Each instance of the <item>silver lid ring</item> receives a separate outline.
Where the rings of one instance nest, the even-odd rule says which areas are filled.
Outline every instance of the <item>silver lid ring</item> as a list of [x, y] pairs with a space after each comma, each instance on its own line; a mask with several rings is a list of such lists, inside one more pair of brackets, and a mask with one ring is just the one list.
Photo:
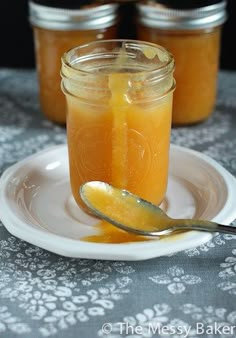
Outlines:
[[152, 28], [168, 29], [172, 30], [176, 29], [185, 30], [189, 30], [209, 28], [218, 26], [222, 24], [226, 21], [227, 17], [226, 6], [226, 0], [216, 4], [195, 9], [188, 10], [182, 9], [176, 9], [168, 8], [163, 6], [143, 4], [137, 4], [138, 16], [138, 21], [145, 26], [154, 27]]
[[69, 9], [49, 7], [37, 4], [31, 1], [29, 3], [29, 20], [32, 25], [37, 27], [54, 30], [85, 30], [100, 29], [104, 28], [109, 27], [115, 24], [117, 20], [117, 14], [118, 4], [112, 4], [102, 5], [85, 9]]

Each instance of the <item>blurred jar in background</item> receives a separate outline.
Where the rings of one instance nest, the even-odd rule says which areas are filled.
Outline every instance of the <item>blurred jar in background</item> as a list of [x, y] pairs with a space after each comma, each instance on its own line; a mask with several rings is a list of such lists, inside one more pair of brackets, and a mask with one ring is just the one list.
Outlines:
[[226, 1], [207, 1], [201, 0], [189, 1], [161, 0], [156, 2], [152, 1], [137, 4], [138, 15], [137, 34], [139, 39], [156, 43], [161, 45], [168, 49], [173, 55], [176, 63], [175, 77], [176, 81], [176, 90], [174, 94], [173, 110], [172, 125], [183, 125], [196, 123], [207, 119], [213, 111], [215, 105], [217, 86], [217, 77], [219, 65], [220, 41], [222, 25], [226, 19]]
[[61, 61], [61, 56], [67, 51], [75, 46], [97, 40], [115, 38], [117, 34], [118, 4], [107, 4], [91, 3], [81, 7], [82, 1], [74, 1], [46, 0], [35, 0], [29, 2], [29, 20], [33, 27], [34, 33], [35, 50], [39, 84], [41, 109], [47, 118], [53, 121], [64, 125], [66, 121], [66, 105], [65, 98], [60, 87], [61, 79], [60, 75]]

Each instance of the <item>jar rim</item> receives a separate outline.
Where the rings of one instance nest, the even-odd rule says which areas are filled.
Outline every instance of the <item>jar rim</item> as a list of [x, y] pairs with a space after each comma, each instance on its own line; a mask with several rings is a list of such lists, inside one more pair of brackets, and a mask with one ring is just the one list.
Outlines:
[[153, 5], [144, 3], [140, 3], [136, 4], [136, 8], [138, 12], [138, 21], [142, 24], [146, 26], [163, 29], [168, 29], [173, 30], [177, 29], [184, 30], [189, 30], [209, 28], [219, 26], [225, 22], [227, 18], [226, 5], [227, 4], [225, 0], [211, 5], [210, 5], [192, 9], [177, 9], [163, 6], [163, 5], [156, 3]]
[[[136, 74], [142, 74], [140, 73], [151, 74], [159, 73], [159, 77], [163, 77], [167, 73], [174, 70], [174, 60], [173, 56], [167, 49], [162, 46], [155, 43], [145, 41], [128, 39], [110, 39], [106, 40], [93, 41], [70, 49], [62, 55], [61, 62], [62, 60], [62, 65], [73, 71], [78, 74], [89, 75], [94, 74], [94, 70], [90, 70], [90, 71], [79, 68], [79, 69], [73, 66], [80, 61], [87, 60], [89, 56], [91, 57], [94, 55], [91, 53], [86, 55], [86, 57], [82, 56], [80, 60], [77, 57], [72, 63], [67, 59], [72, 56], [73, 53], [87, 48], [91, 46], [98, 47], [99, 45], [103, 47], [109, 44], [114, 44], [114, 48], [115, 47], [126, 48], [130, 47], [131, 48], [135, 46], [143, 47], [147, 47], [155, 49], [156, 51], [160, 51], [165, 54], [166, 58], [165, 62], [163, 62], [162, 67], [158, 67], [150, 69], [146, 69], [142, 71], [137, 71]], [[106, 53], [110, 53], [107, 50]], [[98, 73], [99, 75], [102, 73]], [[113, 53], [114, 56], [114, 50]], [[64, 76], [64, 74], [61, 75]]]
[[[148, 98], [147, 102], [155, 101], [173, 91], [175, 87], [175, 82], [173, 77], [174, 67], [174, 60], [173, 56], [167, 49], [160, 45], [149, 42], [137, 40], [119, 39], [106, 40], [94, 41], [71, 49], [62, 56], [61, 78], [62, 77], [61, 87], [64, 93], [77, 97], [83, 92], [89, 93], [95, 91], [107, 97], [110, 92], [109, 83], [110, 75], [115, 73], [120, 74], [128, 74], [129, 89], [126, 93], [137, 93], [144, 89], [151, 92], [153, 96]], [[155, 88], [161, 89], [162, 93], [158, 94]], [[96, 102], [96, 105], [101, 103]]]
[[46, 6], [29, 1], [29, 21], [33, 26], [46, 29], [55, 30], [83, 30], [100, 29], [112, 26], [117, 22], [118, 16], [118, 4], [102, 4], [94, 7], [81, 9], [76, 9], [58, 8]]

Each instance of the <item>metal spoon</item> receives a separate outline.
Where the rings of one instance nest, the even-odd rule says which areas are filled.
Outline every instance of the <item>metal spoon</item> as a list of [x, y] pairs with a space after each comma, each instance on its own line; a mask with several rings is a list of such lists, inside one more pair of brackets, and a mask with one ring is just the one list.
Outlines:
[[107, 221], [117, 227], [123, 230], [145, 236], [160, 236], [169, 234], [176, 231], [189, 230], [196, 230], [212, 232], [221, 232], [233, 234], [236, 234], [236, 227], [222, 225], [211, 221], [192, 219], [175, 219], [168, 217], [162, 209], [155, 205], [125, 190], [116, 188], [104, 182], [98, 181], [92, 181], [84, 184], [80, 187], [80, 195], [83, 201], [92, 212], [96, 216]]

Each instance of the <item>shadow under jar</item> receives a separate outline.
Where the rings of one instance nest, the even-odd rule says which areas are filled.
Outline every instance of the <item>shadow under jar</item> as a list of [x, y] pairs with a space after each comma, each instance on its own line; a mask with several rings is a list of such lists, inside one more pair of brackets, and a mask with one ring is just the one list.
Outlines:
[[35, 47], [36, 61], [39, 83], [41, 109], [47, 118], [53, 121], [64, 125], [66, 121], [66, 105], [65, 98], [60, 88], [61, 80], [60, 76], [61, 60], [61, 56], [68, 50], [73, 47], [96, 40], [116, 38], [117, 32], [118, 8], [118, 4], [108, 4], [100, 5], [95, 3], [85, 7], [80, 7], [81, 1], [70, 1], [67, 5], [66, 1], [37, 0], [29, 2], [29, 19], [33, 27]]
[[172, 55], [163, 48], [154, 44], [128, 40], [106, 40], [108, 41], [95, 42], [75, 48], [63, 55], [62, 62], [62, 88], [66, 96], [68, 109], [67, 122], [67, 134], [70, 170], [70, 180], [73, 195], [78, 205], [84, 207], [79, 195], [80, 185], [88, 181], [100, 180], [121, 188], [126, 189], [155, 204], [160, 204], [165, 195], [167, 185], [169, 152], [173, 91], [175, 87], [175, 82], [173, 78], [174, 62]]
[[[175, 73], [175, 77], [177, 85], [174, 95], [172, 125], [186, 125], [200, 122], [208, 118], [214, 110], [217, 88], [217, 78], [219, 65], [220, 43], [222, 25], [226, 19], [226, 1], [189, 1], [161, 0], [137, 4], [138, 15], [137, 34], [140, 40], [150, 41], [161, 45], [168, 49], [174, 56], [176, 66]], [[195, 5], [199, 6], [199, 2], [202, 7], [195, 7]], [[185, 5], [182, 9], [181, 4]]]

